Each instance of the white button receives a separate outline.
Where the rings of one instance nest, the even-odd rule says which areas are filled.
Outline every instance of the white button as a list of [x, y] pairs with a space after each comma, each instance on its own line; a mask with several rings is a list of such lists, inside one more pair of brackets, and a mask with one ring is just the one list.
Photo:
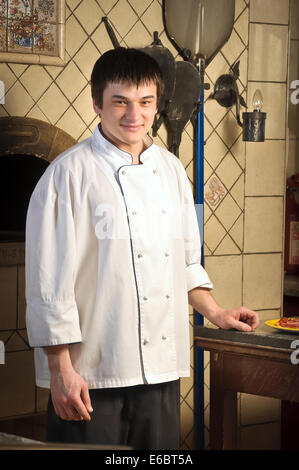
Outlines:
[[168, 338], [166, 336], [162, 336], [162, 340], [166, 340]]
[[143, 345], [147, 345], [149, 341], [146, 339], [143, 340]]
[[143, 255], [140, 253], [136, 256], [138, 256], [138, 258], [142, 258]]
[[132, 212], [132, 215], [136, 215], [137, 213], [134, 209]]
[[157, 168], [156, 170], [155, 168], [153, 171], [154, 174], [157, 174], [158, 172]]
[[121, 174], [122, 173], [124, 176], [126, 174], [125, 170], [122, 170]]
[[165, 252], [165, 255], [166, 257], [170, 255], [169, 254], [168, 252]]
[[143, 300], [147, 301], [145, 300], [147, 300], [149, 299], [145, 296], [144, 295]]
[[166, 294], [166, 298], [170, 298], [170, 295]]
[[165, 215], [166, 211], [165, 209], [164, 209], [162, 209], [162, 213], [164, 213]]

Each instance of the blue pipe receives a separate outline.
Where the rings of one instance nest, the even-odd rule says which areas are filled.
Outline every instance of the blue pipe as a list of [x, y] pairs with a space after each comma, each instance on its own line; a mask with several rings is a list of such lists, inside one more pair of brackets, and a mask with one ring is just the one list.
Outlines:
[[[197, 115], [196, 136], [196, 171], [195, 175], [196, 183], [195, 199], [197, 211], [197, 216], [201, 239], [201, 263], [204, 267], [203, 247], [204, 237], [204, 223], [203, 219], [204, 213], [203, 209], [204, 205], [204, 85], [202, 89], [199, 101], [200, 101], [200, 109]], [[196, 449], [203, 450], [204, 448], [204, 360], [203, 351], [200, 347], [195, 347], [195, 413]], [[203, 325], [203, 316], [198, 312], [196, 312], [196, 325]]]

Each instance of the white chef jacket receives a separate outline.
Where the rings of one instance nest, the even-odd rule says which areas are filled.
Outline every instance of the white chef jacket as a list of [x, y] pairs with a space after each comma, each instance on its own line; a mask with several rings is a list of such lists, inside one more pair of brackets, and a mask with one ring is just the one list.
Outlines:
[[90, 388], [129, 386], [146, 383], [161, 383], [189, 375], [189, 361], [190, 357], [188, 291], [196, 286], [213, 287], [208, 275], [201, 265], [201, 243], [191, 187], [183, 166], [177, 157], [152, 142], [140, 156], [140, 165], [132, 164], [132, 156], [116, 147], [105, 139], [97, 126], [92, 136], [61, 154], [49, 165], [37, 184], [31, 196], [26, 219], [26, 319], [29, 342], [35, 351], [36, 385], [50, 389], [50, 375], [44, 346], [69, 344], [71, 360], [75, 370], [84, 378]]

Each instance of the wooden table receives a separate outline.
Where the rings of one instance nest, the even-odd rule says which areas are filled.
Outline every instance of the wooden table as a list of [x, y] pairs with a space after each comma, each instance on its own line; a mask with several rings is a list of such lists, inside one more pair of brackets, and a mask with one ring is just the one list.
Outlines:
[[[299, 398], [299, 365], [291, 363], [291, 353], [294, 362], [299, 362], [299, 335], [282, 333], [263, 324], [253, 333], [244, 333], [233, 330], [228, 331], [208, 326], [195, 326], [195, 345], [206, 351], [210, 351], [210, 449], [238, 449], [237, 393], [239, 392], [276, 398], [284, 401], [295, 402], [298, 406]], [[298, 443], [298, 428], [299, 422], [297, 424], [296, 440]], [[289, 436], [282, 437], [287, 441]]]

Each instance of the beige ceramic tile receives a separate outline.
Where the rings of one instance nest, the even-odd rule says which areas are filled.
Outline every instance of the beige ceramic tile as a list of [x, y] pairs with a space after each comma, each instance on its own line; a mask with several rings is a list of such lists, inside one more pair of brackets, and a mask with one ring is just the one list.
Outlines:
[[153, 38], [149, 33], [148, 31], [144, 25], [141, 21], [138, 21], [129, 32], [125, 37], [125, 43], [126, 43], [128, 47], [134, 47], [138, 48], [145, 47], [149, 45], [153, 42]]
[[204, 113], [206, 117], [212, 126], [215, 127], [219, 124], [220, 120], [224, 118], [224, 116], [228, 113], [228, 109], [219, 105], [217, 101], [214, 99], [210, 99], [210, 95], [211, 96], [213, 92], [213, 88], [211, 88], [210, 93], [209, 93], [204, 105]]
[[56, 83], [60, 88], [66, 97], [72, 102], [80, 93], [86, 84], [87, 83], [86, 79], [82, 74], [78, 68], [73, 61], [70, 61], [59, 76], [56, 81]]
[[119, 0], [109, 15], [109, 19], [114, 27], [123, 38], [133, 26], [137, 22], [138, 18], [136, 14], [130, 6], [125, 0]]
[[246, 8], [246, 10], [245, 8], [240, 16], [239, 16], [234, 25], [234, 28], [237, 32], [246, 46], [248, 43], [248, 16], [249, 16], [248, 12], [248, 8]]
[[207, 161], [204, 158], [204, 183], [208, 182], [207, 181], [211, 176], [213, 172], [213, 170]]
[[79, 114], [86, 124], [86, 125], [90, 125], [93, 120], [94, 120], [95, 114], [92, 104], [91, 91], [89, 86], [87, 86], [76, 99], [73, 103], [74, 108], [76, 109]]
[[17, 416], [18, 415], [33, 413], [35, 409], [35, 385], [33, 351], [23, 351], [21, 352], [17, 352], [7, 353], [5, 356], [5, 364], [0, 367], [1, 398], [0, 403], [0, 418]]
[[0, 269], [0, 326], [0, 330], [14, 329], [16, 328], [17, 316], [17, 266], [1, 266]]
[[23, 116], [27, 114], [34, 104], [34, 102], [30, 96], [24, 88], [19, 82], [16, 82], [9, 90], [5, 97], [5, 108], [8, 114], [16, 116]]
[[69, 103], [55, 83], [53, 83], [47, 91], [43, 95], [39, 101], [38, 104], [43, 113], [45, 114], [52, 124], [56, 124], [57, 121], [69, 106]]
[[49, 122], [49, 121], [42, 111], [41, 110], [38, 105], [35, 105], [29, 112], [26, 116], [26, 117], [36, 119], [38, 119], [42, 121]]
[[252, 22], [269, 23], [288, 24], [289, 20], [289, 0], [250, 0], [250, 21]]
[[233, 145], [230, 150], [236, 160], [242, 169], [246, 168], [245, 167], [245, 143], [242, 138], [242, 134]]
[[226, 58], [229, 64], [233, 64], [239, 57], [246, 47], [238, 35], [233, 29], [229, 39], [222, 48], [221, 50], [224, 55]]
[[248, 71], [248, 79], [258, 81], [262, 80], [269, 81], [285, 81], [287, 74], [288, 36], [288, 27], [283, 25], [250, 24], [249, 60]]
[[73, 15], [68, 18], [66, 22], [66, 50], [71, 57], [77, 52], [79, 48], [85, 41], [87, 37], [86, 33]]
[[244, 174], [241, 174], [237, 181], [235, 183], [230, 190], [230, 194], [237, 203], [240, 208], [243, 209], [244, 207]]
[[213, 295], [219, 305], [225, 308], [232, 308], [242, 304], [242, 256], [213, 256], [211, 257], [206, 257], [205, 262], [205, 267], [214, 285]]
[[[77, 53], [74, 57], [74, 61], [84, 76], [86, 80], [90, 80], [93, 67], [95, 63], [100, 57], [100, 53], [98, 49], [97, 49], [92, 41], [88, 40]], [[88, 60], [85, 59], [88, 57]]]
[[286, 157], [286, 145], [284, 140], [267, 140], [262, 143], [258, 143], [246, 142], [246, 169], [245, 192], [246, 196], [277, 195], [283, 195], [285, 190], [284, 176]]
[[212, 215], [204, 227], [204, 237], [206, 245], [207, 245], [212, 253], [224, 237], [226, 232], [222, 225], [219, 222], [214, 215]]
[[259, 89], [261, 91], [263, 98], [263, 104], [262, 111], [267, 113], [265, 125], [265, 139], [285, 139], [285, 126], [286, 104], [286, 85], [281, 83], [249, 82], [248, 85], [248, 110], [252, 112], [252, 101], [255, 90]]
[[77, 140], [86, 129], [86, 125], [85, 124], [76, 112], [72, 107], [70, 107], [57, 123], [57, 126], [63, 130], [68, 133], [74, 138]]
[[240, 249], [241, 251], [243, 248], [243, 229], [244, 225], [243, 220], [244, 218], [242, 213], [232, 227], [229, 232], [230, 235], [236, 244]]
[[284, 212], [284, 197], [245, 197], [245, 215], [244, 238], [244, 251], [247, 253], [272, 252], [281, 252], [283, 248]]
[[194, 158], [193, 151], [193, 141], [187, 133], [187, 132], [183, 131], [181, 138], [181, 143], [179, 149], [179, 156], [180, 160], [184, 166], [186, 168]]
[[87, 33], [91, 34], [96, 27], [97, 27], [101, 20], [103, 15], [103, 11], [99, 7], [95, 0], [83, 0], [75, 11], [74, 14]]
[[226, 230], [230, 230], [230, 229], [233, 225], [239, 216], [241, 212], [241, 210], [234, 200], [230, 195], [231, 194], [227, 194], [223, 200], [219, 205], [216, 210], [215, 213], [220, 221], [224, 226]]
[[[229, 73], [229, 65], [225, 59], [221, 52], [218, 52], [212, 61], [207, 66], [205, 71], [211, 82], [214, 84], [220, 75]], [[205, 80], [206, 82], [206, 78], [205, 76]]]
[[5, 92], [7, 92], [11, 86], [15, 83], [16, 79], [15, 75], [12, 72], [8, 65], [4, 63], [1, 63], [0, 66], [0, 79], [4, 82], [5, 86]]
[[107, 14], [111, 11], [112, 8], [116, 5], [118, 0], [99, 0], [98, 3], [102, 10]]
[[221, 242], [216, 249], [214, 253], [216, 255], [229, 255], [240, 254], [241, 252], [239, 248], [229, 234], [227, 234]]
[[219, 178], [228, 190], [234, 185], [240, 176], [242, 172], [242, 170], [230, 152], [229, 151], [217, 168], [216, 173]]
[[281, 288], [282, 266], [282, 254], [255, 254], [253, 255], [244, 255], [243, 289], [243, 297], [244, 305], [252, 309], [263, 309], [280, 308], [281, 304]]
[[228, 148], [227, 147], [216, 132], [213, 132], [207, 140], [204, 149], [205, 154], [205, 158], [209, 164], [212, 168], [216, 168], [222, 159], [226, 154], [228, 152]]
[[239, 17], [239, 15], [245, 10], [243, 9], [248, 8], [247, 4], [245, 0], [235, 0], [235, 16], [234, 14], [235, 20]]
[[234, 144], [242, 133], [242, 129], [237, 122], [234, 113], [230, 110], [225, 116], [216, 128], [217, 132], [222, 139], [229, 148]]
[[153, 36], [154, 31], [158, 31], [158, 34], [162, 34], [161, 33], [164, 29], [163, 21], [162, 16], [162, 10], [161, 6], [157, 0], [154, 0], [149, 7], [144, 13], [142, 16], [142, 21], [146, 26], [147, 28], [151, 33]]
[[52, 80], [48, 73], [41, 66], [37, 65], [32, 65], [23, 73], [20, 80], [28, 92], [35, 101], [39, 99], [44, 92], [51, 84]]

